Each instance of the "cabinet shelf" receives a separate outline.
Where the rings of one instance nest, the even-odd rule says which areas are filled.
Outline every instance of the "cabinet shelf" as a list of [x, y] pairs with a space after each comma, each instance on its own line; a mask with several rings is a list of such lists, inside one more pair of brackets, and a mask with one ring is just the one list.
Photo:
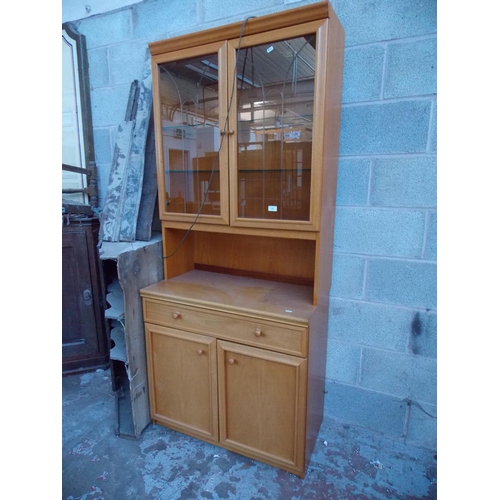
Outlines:
[[[237, 170], [241, 173], [260, 173], [258, 174], [267, 173], [297, 173], [299, 169], [295, 168], [279, 168], [277, 169], [239, 169]], [[307, 172], [311, 173], [311, 168], [301, 168], [300, 171], [304, 173]]]
[[[171, 174], [175, 174], [179, 173], [184, 174], [206, 174], [210, 175], [211, 174], [211, 170], [198, 170], [188, 169], [186, 170], [176, 169], [167, 171]], [[220, 171], [216, 170], [215, 169], [214, 174], [218, 174], [219, 172]]]

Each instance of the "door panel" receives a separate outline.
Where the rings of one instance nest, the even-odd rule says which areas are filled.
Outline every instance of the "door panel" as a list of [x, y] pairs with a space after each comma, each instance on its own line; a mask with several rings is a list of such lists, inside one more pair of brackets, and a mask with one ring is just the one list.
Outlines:
[[154, 325], [146, 324], [146, 338], [149, 362], [148, 369], [152, 418], [169, 427], [194, 436], [213, 441], [218, 441], [216, 342], [213, 338]]
[[235, 226], [310, 229], [317, 226], [318, 196], [312, 196], [318, 192], [321, 167], [313, 148], [323, 132], [317, 118], [322, 114], [317, 102], [318, 85], [317, 48], [320, 23], [314, 22], [269, 33], [246, 36], [241, 40], [230, 40], [228, 53], [230, 70], [229, 81], [235, 83], [237, 108], [231, 111], [232, 122], [236, 124], [231, 153], [231, 224]]
[[87, 232], [84, 227], [83, 230], [67, 231], [62, 234], [62, 344], [63, 360], [97, 354], [99, 350], [97, 327], [95, 315], [92, 278], [87, 238]]
[[305, 429], [305, 408], [307, 361], [305, 359], [227, 342], [219, 341], [218, 346], [220, 433], [220, 442], [228, 448], [295, 472], [302, 470], [304, 462], [303, 449]]
[[156, 91], [159, 98], [156, 113], [161, 122], [157, 135], [158, 143], [162, 145], [159, 151], [159, 185], [160, 215], [164, 220], [191, 221], [196, 217], [201, 222], [229, 224], [229, 210], [227, 200], [227, 144], [222, 140], [225, 133], [225, 53], [225, 44], [218, 43], [197, 49], [180, 51], [164, 60], [154, 59], [158, 63], [155, 78]]

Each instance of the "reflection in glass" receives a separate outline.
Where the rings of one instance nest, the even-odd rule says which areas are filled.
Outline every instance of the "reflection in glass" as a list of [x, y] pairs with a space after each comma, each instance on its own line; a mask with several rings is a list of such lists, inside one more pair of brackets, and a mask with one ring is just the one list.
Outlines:
[[164, 209], [168, 212], [194, 214], [220, 215], [220, 188], [218, 151], [219, 147], [219, 128], [218, 59], [216, 54], [166, 63], [160, 65], [160, 93], [163, 147], [165, 192], [166, 205]]
[[309, 220], [314, 86], [316, 52], [315, 47], [315, 34], [246, 48], [240, 51], [237, 64], [238, 140], [238, 217], [251, 218], [289, 220]]

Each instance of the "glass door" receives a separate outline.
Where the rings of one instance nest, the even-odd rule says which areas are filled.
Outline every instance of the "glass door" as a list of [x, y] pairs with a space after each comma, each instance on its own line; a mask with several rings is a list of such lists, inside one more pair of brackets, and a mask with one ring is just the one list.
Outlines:
[[[316, 72], [316, 46], [317, 36], [315, 30], [305, 35], [294, 35], [293, 30], [281, 30], [271, 35], [257, 35], [230, 42], [232, 57], [228, 68], [236, 71], [233, 121], [236, 125], [236, 137], [230, 163], [238, 166], [231, 171], [232, 192], [231, 223], [237, 225], [262, 225], [262, 221], [279, 223], [268, 227], [279, 227], [294, 222], [303, 223], [310, 228], [311, 212], [313, 150], [312, 146], [315, 135], [314, 123]], [[289, 32], [290, 36], [282, 39], [275, 37]]]
[[156, 150], [161, 156], [162, 171], [158, 178], [160, 211], [164, 220], [191, 221], [197, 219], [204, 222], [229, 223], [227, 196], [227, 162], [227, 146], [222, 139], [221, 122], [224, 124], [226, 110], [225, 87], [225, 45], [213, 44], [202, 49], [180, 51], [162, 56], [163, 60], [157, 62], [156, 82], [158, 99], [155, 103], [156, 123], [161, 123], [161, 134], [157, 132], [162, 147]]

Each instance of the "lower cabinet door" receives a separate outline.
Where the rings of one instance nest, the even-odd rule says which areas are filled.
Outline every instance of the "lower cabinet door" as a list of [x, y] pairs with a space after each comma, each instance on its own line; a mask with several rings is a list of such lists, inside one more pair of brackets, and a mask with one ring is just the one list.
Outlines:
[[145, 325], [151, 415], [152, 419], [163, 425], [187, 434], [213, 442], [218, 441], [217, 375], [216, 342], [214, 338], [150, 324]]
[[234, 451], [303, 476], [304, 472], [307, 364], [306, 359], [223, 341], [217, 341], [218, 354], [220, 441], [223, 446]]

